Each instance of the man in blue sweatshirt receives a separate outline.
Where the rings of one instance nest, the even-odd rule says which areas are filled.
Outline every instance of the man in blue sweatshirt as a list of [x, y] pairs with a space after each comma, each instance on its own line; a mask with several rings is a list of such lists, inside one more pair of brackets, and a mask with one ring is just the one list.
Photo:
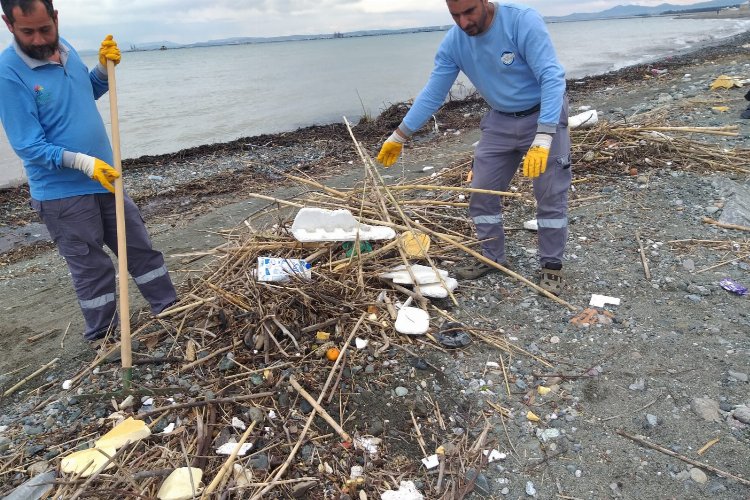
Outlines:
[[[439, 48], [431, 76], [399, 126], [382, 146], [378, 159], [386, 168], [392, 166], [400, 156], [403, 145], [442, 105], [459, 72], [463, 71], [492, 109], [481, 121], [481, 138], [476, 149], [473, 166], [472, 188], [505, 191], [522, 161], [523, 175], [533, 180], [533, 189], [537, 204], [539, 259], [542, 268], [540, 286], [557, 295], [562, 290], [562, 262], [567, 236], [567, 193], [571, 183], [570, 154], [565, 75], [557, 57], [542, 17], [531, 8], [514, 4], [500, 4], [483, 0], [445, 0], [456, 25], [449, 30]], [[471, 195], [469, 211], [482, 244], [482, 255], [501, 265], [507, 265], [500, 197], [475, 193]], [[483, 262], [473, 261], [458, 267], [458, 278], [475, 279], [498, 269]]]
[[[114, 161], [105, 126], [94, 102], [108, 91], [106, 61], [120, 62], [120, 52], [111, 35], [105, 38], [99, 51], [99, 63], [90, 73], [77, 53], [58, 33], [58, 15], [50, 0], [1, 0], [4, 21], [15, 39], [0, 55], [0, 119], [11, 145], [24, 164], [32, 197], [31, 204], [39, 214], [68, 265], [85, 322], [84, 339], [93, 341], [104, 337], [109, 327], [116, 324], [115, 269], [103, 245], [117, 253], [116, 213], [112, 182], [121, 175], [109, 165]], [[176, 294], [161, 253], [153, 249], [139, 210], [130, 198], [125, 196], [125, 218], [129, 272], [154, 313], [158, 313], [176, 301]]]

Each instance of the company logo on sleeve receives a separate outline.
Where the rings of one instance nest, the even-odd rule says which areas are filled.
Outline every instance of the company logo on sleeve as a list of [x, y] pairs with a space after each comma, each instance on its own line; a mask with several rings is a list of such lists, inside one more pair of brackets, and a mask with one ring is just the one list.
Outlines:
[[42, 105], [47, 103], [51, 101], [52, 97], [51, 93], [42, 86], [38, 84], [34, 86], [35, 101], [36, 101], [37, 105]]
[[501, 60], [504, 65], [509, 66], [514, 62], [515, 58], [515, 54], [512, 52], [505, 51], [501, 56]]

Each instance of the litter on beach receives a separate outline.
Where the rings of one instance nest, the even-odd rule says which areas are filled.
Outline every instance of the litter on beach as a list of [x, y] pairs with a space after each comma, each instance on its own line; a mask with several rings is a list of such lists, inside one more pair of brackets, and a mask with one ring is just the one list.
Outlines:
[[570, 117], [569, 117], [568, 121], [568, 125], [571, 130], [579, 129], [588, 128], [595, 126], [598, 122], [598, 114], [596, 110], [588, 110], [584, 112]]
[[289, 279], [291, 275], [295, 275], [309, 279], [311, 278], [310, 264], [301, 259], [291, 259], [267, 257], [258, 257], [258, 262], [257, 275], [258, 281], [264, 282], [283, 281]]
[[592, 295], [589, 306], [598, 307], [603, 307], [606, 305], [620, 305], [621, 300], [622, 299], [603, 295], [593, 294]]
[[730, 278], [726, 278], [720, 281], [720, 285], [726, 290], [734, 293], [741, 296], [744, 296], [748, 294], [748, 288], [738, 283]]
[[395, 238], [395, 231], [391, 228], [383, 226], [373, 226], [359, 223], [349, 210], [343, 209], [332, 210], [310, 207], [304, 207], [298, 212], [291, 227], [291, 232], [298, 241], [305, 242], [350, 241], [358, 240], [363, 241], [386, 240]]
[[394, 325], [394, 329], [398, 332], [407, 335], [422, 335], [426, 333], [429, 328], [429, 314], [425, 311], [415, 307], [411, 307], [412, 298], [410, 297], [399, 310]]
[[730, 89], [736, 87], [742, 87], [742, 82], [735, 78], [727, 75], [721, 75], [714, 80], [710, 87], [711, 90], [724, 89]]

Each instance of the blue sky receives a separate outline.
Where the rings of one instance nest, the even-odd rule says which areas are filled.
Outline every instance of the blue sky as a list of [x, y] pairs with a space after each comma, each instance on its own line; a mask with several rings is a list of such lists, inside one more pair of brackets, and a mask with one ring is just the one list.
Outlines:
[[[122, 46], [167, 40], [178, 43], [185, 43], [233, 37], [328, 33], [338, 31], [350, 31], [368, 29], [389, 29], [448, 24], [452, 22], [443, 0], [127, 0], [55, 0], [55, 7], [59, 10], [60, 34], [80, 50], [97, 48], [104, 35], [112, 33]], [[564, 15], [576, 12], [595, 12], [623, 4], [651, 6], [662, 4], [664, 0], [527, 0], [522, 2], [535, 8], [547, 16]], [[10, 33], [1, 25], [0, 48], [7, 46], [11, 39]], [[667, 0], [673, 4], [693, 4], [698, 0]]]

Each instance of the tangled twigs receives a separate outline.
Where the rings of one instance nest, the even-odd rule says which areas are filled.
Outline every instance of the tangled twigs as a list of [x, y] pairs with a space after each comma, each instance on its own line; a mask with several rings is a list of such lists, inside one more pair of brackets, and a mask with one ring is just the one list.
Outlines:
[[[651, 122], [636, 126], [623, 126], [601, 121], [596, 127], [586, 130], [572, 130], [574, 161], [577, 170], [592, 168], [600, 172], [606, 167], [617, 170], [621, 172], [627, 168], [664, 167], [675, 169], [703, 169], [709, 171], [725, 171], [746, 174], [750, 174], [750, 150], [743, 149], [726, 150], [713, 144], [698, 142], [694, 136], [705, 135], [738, 136], [737, 126], [723, 127], [672, 127], [663, 123]], [[667, 134], [672, 132], [680, 135], [676, 136]]]

